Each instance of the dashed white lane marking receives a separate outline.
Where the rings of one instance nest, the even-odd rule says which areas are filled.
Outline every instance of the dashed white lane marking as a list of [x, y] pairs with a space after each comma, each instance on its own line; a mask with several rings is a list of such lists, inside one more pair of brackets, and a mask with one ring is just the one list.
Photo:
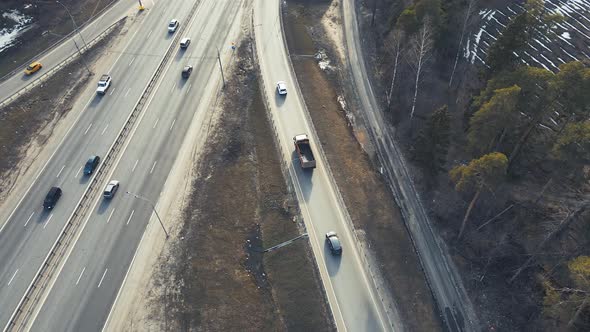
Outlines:
[[109, 126], [108, 123], [103, 130], [101, 134], [101, 136], [104, 135], [104, 134]]
[[107, 220], [107, 222], [108, 224], [110, 220], [115, 210], [116, 209], [113, 209], [109, 216]]
[[75, 176], [75, 178], [77, 178], [83, 167], [81, 166], [77, 172]]
[[13, 280], [18, 272], [19, 271], [18, 268], [10, 279], [8, 283], [9, 286]]
[[53, 214], [51, 214], [45, 223], [43, 227], [45, 229], [47, 225], [48, 225], [50, 221], [53, 216]]
[[175, 88], [176, 86], [176, 83], [174, 83], [172, 88], [172, 92]]
[[32, 218], [35, 213], [36, 212], [32, 212], [32, 213], [29, 217], [24, 225], [25, 228], [29, 222]]
[[190, 90], [192, 86], [192, 84], [189, 84], [189, 85], [186, 92], [185, 91], [185, 95], [186, 93], [187, 95]]
[[128, 219], [126, 223], [128, 225], [132, 218], [134, 213], [134, 210], [132, 210], [131, 214]]
[[88, 127], [84, 133], [84, 135], [86, 135], [92, 126], [94, 124], [91, 123]]
[[159, 121], [159, 118], [157, 118], [154, 124], [153, 129], [155, 129]]
[[128, 66], [132, 66], [131, 65], [134, 61], [136, 57], [134, 57], [130, 62]]
[[112, 95], [116, 89], [117, 88], [114, 88], [110, 90], [112, 91], [108, 94], [111, 95]]
[[125, 94], [125, 97], [127, 97], [131, 89], [130, 87]]
[[148, 39], [151, 34], [152, 34], [153, 30], [150, 30], [148, 34], [147, 33], [147, 37]]
[[76, 282], [76, 285], [78, 285], [79, 281], [80, 281], [83, 274], [85, 270], [85, 267], [84, 267], [81, 272]]
[[65, 167], [65, 165], [63, 166], [62, 167], [58, 173], [56, 177], [59, 178], [60, 175]]
[[105, 269], [105, 271], [102, 276], [98, 285], [98, 287], [99, 289], [101, 285], [108, 270], [109, 269]]
[[133, 173], [138, 163], [138, 161], [137, 159], [132, 169], [132, 171]]
[[169, 131], [171, 131], [175, 123], [176, 119], [174, 119], [170, 127]]
[[157, 161], [155, 161], [150, 171], [150, 174], [152, 174], [152, 171], [153, 173], [155, 167], [157, 163]]

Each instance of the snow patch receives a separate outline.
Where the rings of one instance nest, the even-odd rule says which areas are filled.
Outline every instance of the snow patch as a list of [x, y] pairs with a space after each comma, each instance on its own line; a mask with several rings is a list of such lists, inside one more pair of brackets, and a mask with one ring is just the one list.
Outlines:
[[30, 25], [33, 19], [32, 17], [21, 13], [17, 10], [11, 10], [1, 14], [6, 19], [14, 21], [14, 25], [8, 28], [4, 28], [0, 30], [0, 53], [14, 44], [18, 35]]
[[331, 62], [327, 55], [325, 50], [324, 49], [320, 49], [314, 56], [317, 61], [318, 59], [318, 64], [321, 70], [332, 70], [333, 68], [330, 64]]
[[562, 37], [565, 39], [570, 40], [571, 38], [570, 33], [568, 32], [564, 32], [561, 34], [561, 38]]

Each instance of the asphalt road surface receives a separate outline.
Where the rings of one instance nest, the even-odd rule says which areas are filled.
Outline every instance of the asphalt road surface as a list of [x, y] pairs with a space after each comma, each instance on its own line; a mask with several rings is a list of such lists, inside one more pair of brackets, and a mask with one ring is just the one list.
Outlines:
[[[103, 13], [90, 24], [82, 28], [80, 31], [82, 38], [78, 34], [74, 34], [71, 38], [63, 42], [34, 61], [38, 61], [42, 63], [43, 67], [40, 71], [32, 75], [28, 76], [24, 74], [24, 69], [29, 64], [24, 64], [23, 70], [19, 72], [0, 83], [0, 89], [1, 93], [0, 98], [0, 102], [11, 96], [36, 80], [44, 73], [61, 63], [64, 59], [77, 52], [76, 44], [80, 47], [84, 47], [84, 41], [88, 42], [93, 39], [105, 30], [105, 28], [122, 18], [129, 9], [137, 6], [137, 0], [120, 0]], [[67, 21], [72, 25], [71, 21]], [[59, 6], [59, 4], [54, 5]]]
[[[345, 216], [345, 208], [338, 200], [336, 194], [337, 189], [330, 180], [326, 166], [320, 156], [320, 144], [314, 140], [316, 136], [309, 119], [305, 114], [306, 110], [291, 68], [281, 27], [279, 8], [280, 0], [256, 1], [254, 5], [254, 23], [257, 53], [264, 82], [263, 88], [269, 100], [272, 115], [281, 144], [281, 153], [294, 170], [293, 178], [310, 240], [336, 324], [340, 331], [366, 331], [393, 330], [392, 325], [365, 269], [353, 235]], [[294, 153], [293, 136], [304, 133], [311, 134], [312, 145], [317, 161], [317, 168], [312, 171], [302, 171]], [[325, 234], [329, 231], [336, 231], [343, 245], [342, 257], [332, 256], [325, 242]], [[276, 81], [286, 81], [288, 92], [287, 96], [279, 96], [276, 92]]]
[[[379, 104], [376, 99], [369, 80], [363, 57], [361, 42], [353, 0], [344, 0], [342, 4], [344, 30], [347, 47], [347, 57], [358, 97], [362, 105], [368, 130], [377, 146], [377, 151], [386, 173], [390, 180], [390, 185], [401, 208], [405, 221], [409, 228], [437, 303], [442, 313], [448, 328], [452, 331], [473, 331], [478, 330], [477, 319], [460, 277], [444, 243], [432, 228], [428, 217], [406, 167], [404, 158], [394, 138], [394, 133], [383, 118]], [[399, 184], [394, 187], [393, 183]]]
[[[231, 52], [230, 48], [219, 45], [226, 39], [231, 25], [237, 20], [240, 7], [235, 0], [219, 0], [215, 1], [202, 1], [190, 22], [183, 22], [184, 15], [194, 3], [186, 1], [158, 2], [151, 17], [145, 22], [146, 28], [153, 29], [149, 41], [141, 37], [133, 40], [141, 45], [156, 42], [164, 48], [169, 37], [165, 24], [173, 17], [179, 17], [182, 23], [190, 25], [183, 35], [192, 39], [191, 45], [185, 50], [177, 48], [154, 94], [122, 156], [116, 165], [111, 178], [121, 181], [121, 188], [112, 200], [98, 199], [96, 206], [57, 279], [34, 321], [31, 331], [96, 331], [101, 330], [132, 261], [134, 254], [152, 214], [151, 204], [124, 194], [128, 191], [142, 195], [152, 202], [157, 202], [186, 133], [192, 121], [201, 121], [205, 115], [206, 108], [200, 113], [195, 112], [200, 101], [204, 96], [208, 84], [214, 84], [219, 80], [216, 53], [216, 47], [220, 47], [224, 53]], [[181, 79], [181, 70], [187, 63], [195, 68], [189, 79]], [[163, 49], [142, 49], [135, 53], [142, 54], [164, 53]], [[142, 62], [151, 57], [138, 55], [135, 61], [143, 68]], [[140, 88], [140, 84], [129, 84]]]
[[[74, 251], [62, 274], [64, 280], [69, 277], [68, 269], [75, 270], [77, 275], [84, 271], [78, 282], [90, 285], [95, 272], [103, 275], [100, 292], [91, 292], [92, 286], [79, 293], [69, 285], [62, 288], [58, 282], [52, 294], [66, 301], [60, 306], [45, 305], [34, 325], [40, 330], [99, 330], [107, 314], [151, 213], [145, 202], [124, 197], [125, 190], [142, 193], [151, 200], [156, 201], [193, 114], [190, 106], [198, 104], [202, 88], [215, 67], [215, 45], [210, 41], [223, 39], [238, 7], [227, 6], [229, 1], [205, 1], [195, 15], [195, 23], [186, 33], [193, 37], [193, 44], [185, 51], [179, 51], [173, 57], [163, 80], [133, 137], [113, 175], [122, 182], [119, 192], [111, 202], [100, 201], [81, 236], [78, 246], [83, 242], [85, 246]], [[183, 19], [195, 1], [175, 0], [155, 3], [136, 24], [140, 25], [109, 71], [113, 79], [113, 84], [104, 96], [93, 96], [50, 159], [0, 230], [0, 326], [5, 326], [90, 181], [90, 177], [83, 176], [81, 169], [90, 155], [104, 156], [113, 142], [172, 41], [174, 34], [167, 33], [167, 23], [172, 18], [179, 18], [184, 25]], [[61, 186], [63, 194], [53, 211], [44, 211], [42, 207], [43, 200], [50, 186]], [[189, 61], [196, 69], [188, 80], [180, 80], [180, 70]], [[61, 315], [76, 315], [65, 320]]]

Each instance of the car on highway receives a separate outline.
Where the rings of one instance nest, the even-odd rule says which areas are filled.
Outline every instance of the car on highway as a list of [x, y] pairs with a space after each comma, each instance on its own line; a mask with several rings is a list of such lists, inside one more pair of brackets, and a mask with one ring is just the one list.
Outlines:
[[107, 185], [105, 188], [103, 196], [108, 199], [109, 199], [113, 198], [119, 187], [119, 181], [115, 180], [111, 180]]
[[57, 202], [61, 196], [62, 192], [61, 188], [57, 187], [52, 187], [47, 194], [44, 201], [43, 206], [45, 209], [50, 210], [54, 208]]
[[285, 82], [283, 81], [278, 81], [277, 84], [277, 91], [279, 95], [286, 95], [287, 93], [287, 86]]
[[39, 62], [34, 62], [27, 66], [27, 67], [24, 72], [27, 75], [31, 75], [36, 72], [40, 70], [42, 68], [42, 64]]
[[168, 27], [168, 32], [171, 33], [175, 32], [179, 26], [179, 21], [177, 19], [173, 19], [169, 22]]
[[87, 161], [84, 167], [84, 175], [91, 175], [98, 165], [100, 161], [100, 157], [98, 156], [91, 156]]
[[112, 79], [110, 75], [106, 74], [102, 75], [97, 85], [97, 87], [96, 92], [100, 95], [104, 95], [110, 86], [112, 82]]
[[342, 253], [342, 248], [341, 243], [337, 236], [336, 232], [332, 231], [331, 231], [327, 233], [326, 234], [326, 241], [328, 244], [330, 250], [333, 255], [341, 255]]
[[190, 38], [185, 38], [187, 37], [183, 38], [180, 42], [180, 46], [182, 49], [186, 49], [190, 44], [191, 41]]
[[193, 68], [192, 66], [188, 65], [184, 67], [182, 71], [182, 77], [185, 78], [189, 78], [192, 72]]

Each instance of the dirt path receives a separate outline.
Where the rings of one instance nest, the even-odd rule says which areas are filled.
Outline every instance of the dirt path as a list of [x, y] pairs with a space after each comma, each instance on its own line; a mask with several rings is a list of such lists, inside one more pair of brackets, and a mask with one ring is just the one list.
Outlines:
[[[120, 324], [108, 326], [110, 330], [144, 331], [149, 330], [264, 331], [300, 330], [305, 331], [333, 330], [328, 306], [324, 297], [308, 243], [302, 240], [273, 252], [262, 254], [261, 250], [299, 235], [302, 231], [296, 217], [293, 197], [288, 192], [280, 168], [280, 164], [254, 72], [249, 45], [238, 47], [238, 60], [227, 86], [226, 91], [239, 91], [229, 99], [222, 99], [216, 112], [220, 116], [192, 170], [188, 196], [175, 201], [185, 201], [176, 231], [164, 249], [142, 291], [135, 295], [128, 315], [120, 318]], [[142, 270], [149, 275], [151, 267]]]
[[[382, 176], [375, 170], [376, 166], [370, 160], [355, 137], [350, 122], [351, 113], [347, 113], [344, 109], [347, 97], [342, 94], [342, 86], [339, 80], [339, 60], [334, 61], [334, 54], [339, 54], [338, 48], [332, 47], [331, 42], [338, 37], [337, 33], [325, 33], [323, 29], [336, 26], [339, 21], [335, 13], [333, 1], [324, 1], [320, 4], [312, 4], [305, 0], [290, 0], [285, 15], [285, 29], [295, 71], [317, 132], [350, 214], [360, 238], [365, 240], [373, 252], [403, 320], [403, 325], [410, 331], [432, 331], [441, 330], [441, 322], [417, 255], [412, 244], [399, 210]], [[331, 23], [326, 25], [326, 14]], [[325, 69], [320, 69], [320, 63]]]

